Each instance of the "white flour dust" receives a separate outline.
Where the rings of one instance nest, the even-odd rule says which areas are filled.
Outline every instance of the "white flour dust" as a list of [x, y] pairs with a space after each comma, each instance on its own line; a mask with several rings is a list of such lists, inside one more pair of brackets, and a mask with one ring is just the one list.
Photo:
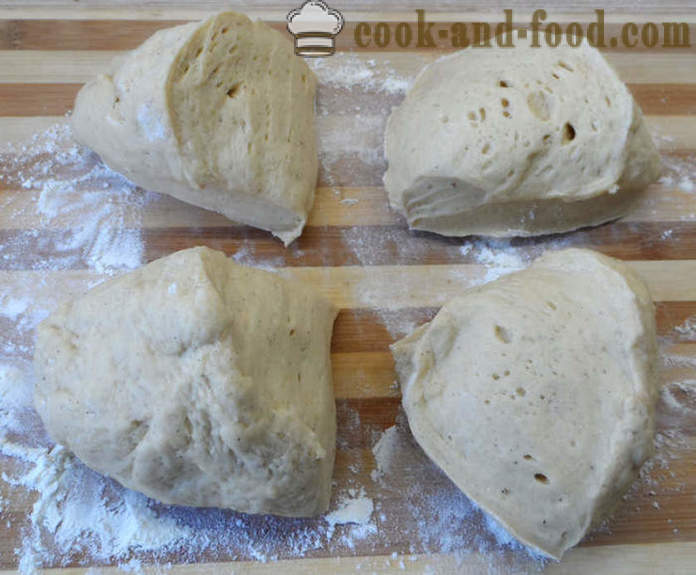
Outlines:
[[696, 158], [690, 157], [675, 157], [663, 156], [663, 167], [664, 173], [659, 182], [666, 186], [672, 186], [685, 193], [693, 193], [696, 189]]
[[371, 473], [371, 477], [373, 481], [379, 481], [390, 471], [398, 448], [399, 431], [396, 425], [386, 429], [375, 444], [372, 450], [375, 461], [375, 468]]
[[[657, 410], [657, 428], [654, 441], [655, 455], [640, 469], [640, 478], [623, 497], [624, 501], [632, 501], [641, 496], [649, 500], [649, 505], [654, 513], [663, 509], [659, 499], [664, 495], [670, 496], [683, 490], [687, 483], [687, 470], [672, 465], [694, 447], [692, 432], [693, 422], [696, 417], [696, 357], [679, 347], [685, 343], [696, 343], [696, 316], [688, 318], [673, 328], [665, 335], [658, 337], [659, 369], [661, 384], [659, 391]], [[598, 532], [611, 532], [610, 519], [598, 528]], [[668, 517], [664, 520], [671, 525], [676, 525], [678, 520]], [[635, 506], [634, 511], [639, 512], [641, 506]]]
[[[357, 411], [344, 406], [337, 442], [348, 462], [346, 475], [336, 478], [331, 511], [323, 519], [301, 520], [249, 516], [221, 510], [176, 508], [158, 504], [92, 471], [48, 440], [32, 406], [31, 342], [35, 326], [65, 297], [83, 291], [108, 277], [140, 266], [144, 261], [143, 215], [154, 195], [139, 190], [96, 160], [95, 156], [74, 142], [66, 125], [57, 125], [26, 144], [1, 151], [0, 208], [12, 217], [13, 227], [0, 246], [0, 269], [23, 270], [19, 280], [8, 280], [0, 289], [0, 429], [1, 478], [0, 523], [17, 536], [16, 560], [23, 575], [43, 566], [118, 564], [122, 569], [139, 571], [144, 563], [155, 561], [165, 568], [170, 562], [250, 559], [261, 561], [326, 554], [381, 553], [396, 540], [406, 543], [389, 557], [404, 569], [400, 554], [451, 552], [462, 555], [476, 550], [491, 556], [490, 572], [528, 571], [543, 567], [543, 561], [520, 547], [508, 533], [473, 505], [420, 450], [413, 440], [402, 412], [394, 425], [386, 429], [361, 421]], [[351, 186], [379, 187], [384, 166], [383, 133], [387, 116], [411, 84], [416, 74], [352, 54], [310, 61], [320, 83], [317, 117], [323, 183], [341, 194]], [[402, 227], [345, 227], [340, 236], [358, 266], [389, 265], [400, 269], [385, 280], [367, 272], [352, 294], [359, 305], [376, 312], [394, 340], [424, 321], [425, 315], [403, 313], [410, 291], [408, 264], [426, 264], [435, 251], [452, 266], [444, 280], [454, 290], [488, 281], [528, 266], [539, 250], [512, 242], [476, 240], [448, 241], [425, 234], [411, 234]], [[681, 482], [670, 464], [690, 445], [686, 430], [696, 410], [696, 361], [673, 345], [696, 340], [696, 318], [690, 318], [660, 342], [666, 380], [661, 390], [656, 458], [645, 467], [628, 500], [647, 489], [655, 513], [659, 512], [664, 477], [678, 490]], [[693, 194], [696, 175], [693, 160], [668, 157], [662, 183]], [[263, 258], [256, 253], [254, 242], [245, 240], [233, 258], [240, 263], [275, 269], [284, 265], [285, 257]], [[10, 520], [9, 501], [27, 501], [29, 517]], [[360, 432], [374, 436], [372, 454], [354, 446]], [[62, 273], [72, 269], [86, 274], [63, 284]], [[562, 237], [543, 244], [556, 249], [568, 242]], [[348, 211], [357, 201], [349, 195], [340, 201]], [[295, 257], [302, 255], [295, 244], [287, 253]], [[495, 564], [502, 556], [508, 562], [499, 570]], [[162, 137], [157, 126], [152, 126], [152, 138]]]
[[137, 267], [142, 263], [143, 249], [140, 229], [140, 213], [148, 198], [148, 194], [138, 190], [129, 182], [99, 162], [91, 152], [75, 143], [68, 124], [57, 124], [41, 134], [36, 134], [28, 144], [21, 146], [9, 146], [0, 153], [0, 159], [5, 171], [2, 184], [10, 190], [2, 195], [2, 209], [25, 226], [0, 245], [0, 257], [11, 265], [13, 259], [19, 259], [33, 252], [40, 252], [44, 257], [31, 262], [30, 269], [58, 270], [84, 266], [101, 274], [110, 275]]
[[[13, 450], [31, 465], [30, 469], [8, 482], [39, 492], [39, 496], [33, 506], [30, 517], [32, 528], [25, 537], [21, 551], [20, 571], [25, 572], [40, 564], [51, 564], [56, 550], [67, 555], [79, 550], [87, 550], [96, 557], [112, 557], [118, 560], [126, 559], [133, 550], [147, 551], [167, 549], [196, 535], [190, 527], [178, 525], [173, 519], [159, 517], [149, 506], [147, 498], [137, 493], [125, 490], [120, 493], [106, 480], [82, 465], [63, 448], [58, 446], [41, 449], [15, 446]], [[54, 549], [45, 546], [42, 540], [46, 533], [52, 536]], [[13, 448], [6, 441], [2, 448], [3, 452]]]
[[191, 535], [191, 530], [162, 522], [147, 507], [145, 498], [130, 492], [109, 500], [109, 482], [86, 469], [60, 447], [51, 447], [32, 405], [33, 374], [30, 363], [34, 327], [66, 296], [55, 275], [75, 269], [87, 270], [89, 276], [70, 285], [78, 293], [110, 276], [143, 264], [143, 245], [140, 232], [141, 212], [149, 196], [104, 166], [90, 152], [73, 141], [68, 124], [57, 124], [22, 145], [7, 145], [0, 153], [2, 166], [2, 210], [12, 219], [7, 238], [0, 246], [0, 268], [24, 270], [0, 287], [0, 317], [10, 324], [0, 337], [0, 455], [13, 459], [10, 466], [2, 465], [5, 484], [37, 493], [27, 524], [15, 526], [22, 532], [22, 544], [16, 549], [21, 573], [27, 573], [42, 565], [49, 565], [78, 552], [92, 552], [92, 557], [127, 557], [132, 549], [154, 550]]
[[331, 525], [339, 525], [350, 524], [365, 525], [369, 523], [374, 509], [372, 499], [362, 495], [358, 497], [350, 497], [340, 501], [336, 510], [326, 515], [327, 522]]
[[364, 91], [394, 93], [398, 94], [406, 92], [413, 81], [413, 77], [407, 75], [399, 74], [392, 66], [388, 60], [378, 62], [373, 59], [365, 59], [355, 54], [341, 51], [330, 58], [324, 58], [310, 59], [308, 63], [316, 75], [320, 85], [325, 87], [330, 86], [336, 88], [354, 89], [358, 87]]
[[[475, 550], [488, 556], [492, 573], [506, 572], [497, 564], [504, 555], [511, 564], [521, 568], [535, 570], [545, 565], [545, 559], [519, 544], [503, 527], [484, 513], [455, 486], [427, 457], [416, 444], [409, 431], [405, 415], [402, 411], [397, 418], [397, 424], [386, 429], [377, 439], [372, 449], [375, 466], [371, 474], [372, 480], [380, 487], [375, 503], [375, 509], [395, 508], [406, 512], [396, 517], [385, 514], [379, 514], [381, 528], [387, 530], [399, 530], [404, 538], [412, 542], [402, 553], [415, 553], [419, 551], [453, 553], [460, 558]], [[404, 479], [412, 469], [419, 469], [419, 481], [414, 483]]]
[[354, 549], [356, 542], [377, 534], [377, 525], [372, 519], [374, 508], [373, 500], [365, 495], [365, 491], [362, 487], [358, 489], [350, 488], [346, 496], [339, 499], [336, 509], [324, 516], [329, 525], [327, 536], [330, 541], [334, 537], [335, 528], [339, 525], [344, 526], [339, 538], [340, 543], [350, 549]]
[[[338, 194], [342, 193], [342, 187], [378, 184], [370, 175], [382, 172], [384, 167], [383, 136], [386, 119], [393, 105], [399, 102], [415, 77], [411, 72], [406, 73], [398, 72], [389, 61], [377, 61], [349, 53], [338, 53], [330, 58], [314, 59], [308, 62], [319, 80], [317, 113], [319, 144], [319, 156], [321, 163], [320, 180]], [[356, 198], [342, 198], [342, 204], [348, 206], [356, 204]]]
[[674, 331], [680, 339], [687, 341], [696, 341], [696, 317], [689, 317], [680, 324], [674, 327]]
[[[77, 564], [116, 564], [126, 569], [139, 569], [143, 562], [155, 560], [165, 565], [171, 561], [253, 559], [264, 561], [285, 557], [301, 557], [327, 551], [333, 554], [377, 551], [398, 535], [398, 526], [385, 514], [379, 488], [367, 495], [360, 459], [351, 460], [348, 477], [338, 482], [330, 514], [317, 520], [289, 520], [271, 517], [257, 517], [218, 510], [196, 510], [164, 506], [122, 487], [85, 467], [64, 449], [51, 445], [32, 406], [33, 375], [30, 363], [34, 328], [63, 300], [88, 289], [108, 277], [143, 264], [142, 220], [151, 197], [103, 166], [94, 156], [73, 142], [68, 126], [57, 126], [35, 137], [27, 146], [4, 151], [3, 160], [8, 169], [3, 178], [2, 206], [18, 224], [0, 250], [0, 260], [8, 270], [24, 270], [0, 289], [0, 320], [8, 324], [0, 336], [0, 455], [3, 459], [1, 514], [7, 507], [7, 498], [30, 498], [28, 516], [18, 521], [1, 516], [2, 523], [17, 534], [16, 561], [22, 574], [32, 573], [35, 568]], [[413, 553], [423, 549], [444, 550], [469, 541], [462, 539], [432, 538], [429, 515], [438, 516], [438, 498], [434, 496], [411, 529], [414, 535]], [[233, 256], [237, 262], [273, 268], [283, 265], [283, 258], [259, 260], [252, 242], [248, 242]], [[357, 412], [346, 411], [337, 443], [349, 447], [351, 435], [369, 426], [362, 425]], [[79, 271], [75, 278], [61, 279], [61, 272]], [[358, 254], [364, 262], [370, 248], [366, 243]], [[399, 243], [399, 238], [387, 235], [385, 241]], [[426, 252], [415, 250], [410, 257], [419, 257]], [[347, 236], [348, 244], [361, 240]], [[446, 522], [433, 523], [443, 530]], [[296, 246], [292, 255], [301, 255]]]
[[385, 164], [382, 137], [385, 127], [386, 118], [381, 115], [360, 115], [356, 116], [333, 116], [318, 120], [320, 124], [327, 124], [326, 129], [320, 130], [318, 139], [319, 157], [321, 164], [321, 176], [330, 187], [345, 187], [355, 183], [354, 178], [358, 170], [370, 169], [372, 171], [382, 169]]
[[684, 414], [692, 414], [694, 409], [696, 409], [696, 380], [690, 379], [680, 381], [676, 381], [662, 388], [661, 395], [661, 399], [670, 410]]
[[[684, 201], [679, 196], [685, 194], [694, 194], [696, 190], [696, 155], [662, 154], [662, 175], [658, 183], [667, 188], [678, 192], [674, 201]], [[677, 215], [671, 216], [678, 221], [696, 221], [696, 210], [692, 207], [678, 211]], [[653, 134], [654, 139], [666, 152], [673, 148], [673, 137], [657, 134]], [[667, 230], [663, 233], [673, 232], [671, 230]], [[658, 212], [654, 209], [653, 214]]]
[[[529, 245], [518, 246], [511, 240], [473, 238], [453, 241], [446, 241], [432, 234], [415, 234], [402, 227], [353, 226], [341, 230], [343, 242], [360, 266], [390, 265], [397, 266], [387, 280], [377, 274], [367, 274], [353, 286], [353, 295], [360, 307], [374, 310], [393, 338], [397, 339], [409, 333], [418, 325], [407, 308], [425, 305], [419, 302], [416, 294], [422, 283], [412, 271], [412, 265], [427, 264], [430, 256], [437, 256], [437, 262], [451, 264], [441, 272], [447, 293], [438, 294], [426, 289], [423, 299], [431, 306], [438, 296], [443, 301], [462, 293], [468, 288], [492, 281], [504, 275], [526, 268], [543, 251], [539, 246]], [[557, 250], [567, 246], [571, 240], [565, 235], [545, 241], [543, 248]]]
[[[23, 501], [29, 492], [33, 499], [28, 516], [22, 520], [0, 517], [3, 524], [18, 534], [16, 556], [21, 574], [32, 573], [35, 568], [75, 564], [116, 563], [127, 569], [137, 569], [143, 560], [155, 560], [165, 565], [171, 560], [188, 561], [216, 558], [270, 560], [280, 557], [301, 557], [323, 548], [337, 553], [355, 548], [355, 542], [376, 534], [375, 523], [365, 519], [371, 500], [359, 490], [336, 502], [338, 515], [331, 519], [301, 520], [248, 516], [220, 510], [197, 510], [160, 505], [86, 468], [67, 451], [50, 443], [32, 406], [33, 373], [31, 367], [33, 330], [61, 301], [85, 291], [108, 277], [142, 265], [144, 248], [141, 230], [144, 210], [155, 195], [143, 192], [101, 164], [94, 155], [74, 142], [68, 125], [58, 125], [36, 136], [25, 146], [8, 146], [2, 153], [2, 207], [16, 225], [0, 248], [0, 267], [16, 271], [0, 289], [0, 319], [6, 328], [0, 332], [0, 456], [2, 460], [3, 497], [0, 512], [4, 514], [6, 495]], [[239, 249], [234, 259], [242, 263], [258, 264], [251, 242]], [[283, 264], [281, 259], [261, 262], [266, 267]], [[337, 494], [346, 492], [339, 484]], [[302, 255], [295, 246], [293, 255]]]

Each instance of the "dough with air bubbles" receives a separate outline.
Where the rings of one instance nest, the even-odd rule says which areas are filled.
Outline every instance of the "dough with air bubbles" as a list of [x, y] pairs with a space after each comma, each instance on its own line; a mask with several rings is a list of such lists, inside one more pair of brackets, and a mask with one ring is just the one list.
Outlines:
[[318, 166], [314, 120], [315, 76], [301, 57], [295, 57], [290, 39], [261, 22], [227, 11], [206, 20], [159, 31], [135, 50], [114, 61], [110, 70], [86, 84], [78, 93], [71, 122], [77, 139], [97, 152], [106, 164], [140, 186], [221, 213], [231, 219], [273, 232], [287, 245], [300, 235], [314, 200]]
[[567, 231], [616, 219], [628, 211], [643, 190], [659, 176], [660, 160], [637, 105], [621, 80], [598, 51], [584, 42], [579, 47], [535, 48], [519, 40], [515, 48], [468, 49], [439, 59], [422, 71], [401, 105], [394, 109], [387, 123], [385, 142], [388, 169], [383, 179], [391, 206], [406, 218], [411, 228], [447, 235], [527, 236]]
[[498, 520], [519, 540], [551, 557], [560, 558], [567, 549], [577, 544], [588, 530], [611, 511], [653, 450], [656, 340], [652, 300], [644, 284], [623, 263], [588, 250], [571, 249], [546, 254], [527, 269], [465, 292], [443, 306], [435, 318], [392, 346], [410, 428], [419, 444], [465, 494]]
[[85, 464], [128, 487], [168, 504], [229, 508], [249, 513], [267, 513], [288, 516], [312, 516], [326, 511], [329, 503], [335, 448], [336, 418], [330, 365], [330, 342], [336, 310], [309, 287], [268, 272], [236, 265], [221, 253], [203, 247], [181, 251], [101, 285], [76, 300], [63, 305], [38, 326], [35, 353], [36, 372], [35, 405], [51, 438], [74, 452]]

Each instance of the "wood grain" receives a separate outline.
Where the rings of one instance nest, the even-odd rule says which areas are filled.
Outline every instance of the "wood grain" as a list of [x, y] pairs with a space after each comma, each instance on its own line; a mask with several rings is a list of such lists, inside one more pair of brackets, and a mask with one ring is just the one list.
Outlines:
[[[104, 20], [40, 19], [4, 19], [7, 39], [0, 49], [31, 50], [126, 50], [133, 49], [158, 30], [191, 21], [187, 18], [180, 20], [132, 20], [116, 19]], [[440, 30], [451, 30], [453, 24], [465, 22], [487, 22], [492, 30], [505, 17], [502, 13], [493, 17], [489, 15], [476, 20], [465, 17], [455, 20], [429, 19], [433, 22], [432, 33], [435, 49], [445, 52], [454, 50], [450, 40], [438, 40]], [[348, 19], [343, 30], [336, 38], [336, 46], [339, 51], [349, 49], [357, 51], [374, 50], [374, 46], [361, 46], [355, 43], [356, 19]], [[610, 45], [608, 41], [605, 50], [610, 51], [639, 52], [659, 50], [674, 50], [678, 53], [693, 53], [696, 49], [696, 44], [692, 43], [681, 48], [665, 47], [661, 43], [652, 48], [647, 48], [640, 43], [631, 49], [620, 43], [615, 47]], [[400, 20], [377, 20], [373, 17], [364, 19], [374, 22], [384, 21], [389, 30], [390, 37], [395, 37], [395, 28], [401, 20], [413, 28], [412, 36], [416, 38], [416, 14], [412, 11], [399, 14]], [[398, 46], [394, 41], [383, 47], [383, 52], [423, 51], [415, 42], [404, 48]], [[609, 21], [605, 25], [607, 39], [613, 37], [620, 38], [622, 24]], [[568, 23], [577, 19], [568, 20], [562, 15], [558, 14], [547, 19], [547, 22], [555, 21], [565, 28]], [[265, 21], [278, 31], [286, 31], [285, 19]], [[696, 37], [696, 24], [682, 18], [678, 22], [685, 22], [689, 28], [690, 39]], [[519, 15], [519, 24], [514, 27], [529, 28], [529, 19]]]
[[[430, 233], [409, 231], [401, 225], [348, 227], [334, 226], [308, 227], [290, 249], [285, 249], [281, 243], [266, 232], [241, 226], [169, 228], [142, 228], [140, 232], [146, 261], [152, 261], [177, 250], [190, 248], [202, 243], [230, 255], [252, 251], [254, 259], [290, 268], [295, 267], [383, 266], [395, 263], [403, 267], [423, 265], [434, 266], [473, 264], [481, 258], [481, 250], [490, 251], [490, 244], [472, 242], [472, 238], [443, 238]], [[689, 222], [616, 223], [543, 238], [513, 239], [508, 244], [521, 259], [528, 260], [539, 255], [546, 249], [558, 249], [562, 247], [580, 247], [594, 249], [611, 256], [630, 261], [673, 260], [690, 260], [696, 248], [696, 230]], [[0, 270], [38, 269], [52, 258], [53, 246], [67, 244], [73, 232], [68, 229], [43, 231], [21, 230], [0, 231], [0, 242], [4, 244], [6, 259], [0, 260]], [[76, 269], [87, 267], [90, 255], [84, 252], [61, 250], [60, 258], [72, 260], [66, 266]]]
[[[377, 397], [396, 395], [398, 391], [393, 385], [394, 379], [393, 367], [388, 357], [389, 345], [399, 338], [402, 332], [391, 332], [387, 327], [390, 317], [389, 312], [367, 308], [341, 309], [335, 323], [331, 350], [334, 355], [334, 376], [337, 398], [373, 395]], [[656, 320], [659, 335], [675, 337], [675, 329], [696, 314], [696, 302], [667, 302], [656, 302]], [[418, 326], [432, 319], [440, 308], [434, 307], [415, 307], [399, 310], [399, 318], [403, 326]], [[370, 378], [365, 376], [364, 370], [372, 371], [372, 360], [382, 375], [377, 380], [381, 385], [370, 388], [363, 385], [366, 379], [370, 383]], [[31, 359], [33, 344], [31, 333], [22, 338], [12, 338], [16, 343], [27, 349], [21, 357]], [[675, 367], [665, 371], [665, 381], [675, 381], [684, 376], [684, 367]], [[0, 333], [9, 334], [17, 329], [17, 323], [6, 318], [0, 318]], [[671, 348], [686, 358], [692, 358], [692, 347], [686, 346], [681, 348]], [[350, 372], [356, 364], [361, 374], [357, 375]], [[352, 386], [351, 381], [361, 382], [360, 386]], [[79, 289], [75, 289], [74, 296], [80, 295]], [[352, 358], [350, 354], [360, 354]], [[0, 336], [0, 343], [5, 338]]]
[[158, 30], [171, 27], [183, 23], [182, 21], [160, 20], [156, 21], [126, 20], [73, 20], [44, 19], [40, 20], [4, 20], [5, 37], [10, 39], [2, 49], [27, 50], [117, 50], [131, 49], [136, 47]]
[[[355, 148], [380, 151], [382, 143], [382, 133], [375, 131], [375, 126], [380, 126], [386, 118], [387, 111], [382, 111], [379, 115], [369, 116], [361, 116], [361, 122], [356, 124], [355, 116], [340, 113], [318, 117], [316, 121], [320, 135], [328, 133], [342, 136], [332, 141], [331, 157], [324, 157], [324, 163], [329, 164], [331, 172], [331, 180], [327, 179], [327, 166], [320, 166], [320, 187], [373, 187], [381, 185], [385, 166], [384, 161], [378, 160], [369, 163], [362, 160]], [[644, 117], [649, 129], [655, 138], [655, 143], [659, 150], [670, 156], [691, 158], [696, 150], [696, 117], [672, 115]], [[35, 134], [55, 125], [66, 124], [67, 118], [59, 116], [5, 117], [0, 115], [0, 130], [5, 142], [16, 143], [25, 142]]]
[[[319, 187], [316, 192], [315, 203], [308, 220], [308, 228], [336, 227], [351, 228], [357, 221], [362, 226], [405, 226], [403, 218], [389, 208], [386, 193], [382, 187]], [[190, 205], [165, 195], [152, 194], [139, 214], [125, 213], [125, 226], [160, 229], [177, 228], [228, 228], [240, 226], [220, 214]], [[621, 219], [621, 223], [663, 223], [666, 232], [671, 222], [688, 222], [696, 220], [696, 208], [693, 201], [693, 194], [672, 185], [654, 184], [637, 201], [627, 214]], [[2, 205], [5, 209], [0, 211], [0, 229], [5, 231], [38, 228], [43, 230], [64, 229], [79, 223], [79, 215], [69, 211], [60, 214], [46, 222], [36, 211], [37, 191], [18, 189], [11, 183], [0, 181], [0, 192], [4, 192]], [[82, 192], [93, 190], [97, 193], [103, 193], [103, 188], [97, 189], [93, 184], [75, 187]]]
[[[27, 83], [13, 83], [9, 84], [0, 84], [0, 117], [43, 116], [64, 115], [72, 109], [75, 97], [82, 84], [61, 83], [57, 84]], [[654, 116], [667, 115], [696, 115], [696, 85], [688, 84], [629, 84], [629, 88], [645, 114]], [[323, 98], [332, 98], [330, 90]], [[397, 104], [400, 98], [394, 98], [393, 105]]]
[[[0, 83], [82, 83], [105, 70], [115, 56], [124, 55], [124, 51], [101, 50], [7, 50], [0, 47]], [[644, 53], [637, 59], [632, 53], [610, 52], [604, 54], [623, 80], [635, 84], [650, 84], [673, 83], [676, 77], [681, 84], [696, 84], [696, 70], [693, 65], [693, 54], [657, 51]], [[414, 77], [422, 67], [432, 62], [441, 55], [436, 51], [412, 53], [390, 53], [385, 65], [391, 73], [403, 77]], [[350, 52], [351, 57], [364, 64], [381, 62], [385, 59], [380, 51]], [[354, 96], [364, 91], [360, 86], [353, 86]], [[380, 77], [383, 71], [381, 66], [374, 69], [375, 76]]]
[[[417, 50], [358, 48], [352, 40], [356, 21], [387, 22], [413, 21], [417, 1], [404, 0], [385, 13], [362, 1], [345, 4], [348, 25], [338, 39], [339, 51], [351, 50], [353, 61], [372, 66], [375, 82], [369, 87], [342, 85], [340, 79], [320, 87], [317, 108], [322, 160], [316, 203], [304, 235], [287, 250], [269, 235], [165, 196], [150, 194], [142, 211], [125, 213], [124, 225], [141, 231], [147, 262], [185, 247], [202, 244], [281, 269], [278, 273], [310, 283], [340, 308], [332, 343], [332, 360], [339, 424], [339, 450], [334, 478], [341, 483], [351, 477], [374, 495], [372, 446], [380, 431], [397, 424], [407, 438], [389, 345], [409, 328], [430, 320], [443, 302], [490, 277], [481, 250], [496, 250], [496, 244], [471, 238], [450, 239], [408, 231], [401, 217], [390, 211], [382, 185], [384, 167], [381, 132], [390, 109], [401, 101], [404, 94], [383, 89], [379, 83], [392, 76], [407, 80], [449, 49]], [[570, 234], [510, 242], [516, 254], [527, 260], [550, 248], [582, 245], [625, 260], [645, 279], [654, 297], [663, 363], [659, 384], [671, 393], [658, 404], [658, 429], [670, 446], [668, 466], [655, 465], [618, 508], [607, 528], [596, 531], [560, 563], [547, 566], [544, 573], [603, 573], [612, 574], [693, 573], [696, 557], [696, 423], [691, 415], [693, 399], [678, 384], [696, 377], [696, 344], [689, 334], [674, 330], [696, 315], [696, 196], [679, 178], [696, 158], [696, 70], [693, 47], [686, 49], [608, 49], [605, 54], [640, 103], [664, 160], [667, 180], [651, 186], [622, 221]], [[80, 213], [67, 211], [46, 223], [35, 210], [39, 191], [23, 189], [12, 176], [28, 167], [14, 164], [17, 154], [3, 144], [20, 141], [64, 119], [80, 87], [122, 51], [134, 48], [153, 32], [235, 4], [218, 1], [110, 3], [97, 0], [32, 2], [0, 5], [0, 163], [6, 178], [0, 180], [0, 281], [4, 293], [21, 294], [31, 286], [32, 309], [49, 309], [106, 278], [89, 269], [84, 254], [60, 252], [54, 248], [80, 221]], [[516, 563], [510, 554], [423, 555], [422, 542], [415, 541], [414, 555], [406, 554], [414, 540], [415, 519], [407, 504], [417, 488], [429, 493], [456, 491], [411, 440], [403, 461], [398, 459], [393, 488], [379, 495], [390, 520], [383, 527], [389, 544], [378, 550], [358, 541], [353, 557], [329, 558], [326, 549], [316, 550], [314, 558], [276, 562], [232, 561], [232, 551], [185, 566], [174, 552], [170, 571], [205, 575], [220, 572], [268, 573], [429, 572], [525, 572], [537, 566]], [[622, 22], [689, 21], [692, 41], [696, 40], [696, 10], [690, 2], [649, 0], [641, 3], [617, 2], [607, 9], [608, 34], [616, 34]], [[532, 10], [546, 3], [513, 0], [482, 11], [478, 2], [433, 6], [428, 18], [444, 28], [453, 22], [498, 21], [504, 8], [517, 7], [516, 22], [525, 25]], [[13, 526], [0, 534], [0, 569], [16, 569], [15, 550], [33, 498], [12, 494], [0, 480], [0, 494], [9, 502], [1, 513]], [[30, 360], [33, 346], [31, 329], [17, 337], [18, 321], [0, 316], [0, 345], [10, 340], [19, 345], [15, 361]], [[566, 0], [549, 6], [549, 19], [589, 21], [596, 6], [588, 0]], [[289, 4], [264, 1], [249, 10], [282, 31]], [[72, 556], [58, 574], [75, 575], [85, 572]], [[71, 262], [66, 271], [48, 272], [41, 268], [62, 258]], [[263, 532], [264, 519], [253, 521], [254, 534]], [[0, 457], [0, 469], [9, 471], [12, 461]], [[86, 182], [80, 191], [104, 191]], [[471, 521], [483, 525], [481, 515]]]
[[[172, 565], [169, 570], [172, 575], [216, 575], [222, 572], [237, 571], [251, 575], [274, 575], [278, 573], [312, 575], [329, 572], [335, 575], [351, 575], [357, 572], [378, 573], [385, 575], [417, 573], [429, 573], [433, 575], [443, 575], [447, 573], [489, 573], [498, 569], [503, 570], [507, 567], [505, 559], [492, 559], [484, 554], [473, 552], [462, 556], [442, 554], [410, 554], [392, 559], [389, 554], [376, 555], [367, 557], [339, 557], [329, 561], [321, 559], [283, 560], [268, 564], [256, 562], [205, 563], [194, 565]], [[548, 575], [577, 575], [581, 573], [600, 573], [604, 575], [635, 575], [639, 573], [654, 573], [657, 568], [672, 575], [692, 575], [691, 566], [696, 559], [696, 542], [680, 542], [667, 544], [615, 545], [600, 547], [581, 547], [568, 553], [561, 564], [550, 564], [543, 572]], [[46, 575], [87, 575], [87, 567], [45, 570]], [[108, 567], [99, 567], [105, 575], [114, 575], [119, 569]], [[156, 567], [144, 566], [144, 573], [155, 575], [159, 573]], [[9, 575], [15, 571], [0, 571], [0, 575]]]
[[[385, 313], [363, 308], [341, 310], [336, 322], [332, 347], [332, 359], [334, 386], [337, 399], [342, 400], [362, 399], [379, 401], [383, 398], [400, 398], [389, 345], [399, 338], [399, 334], [390, 333], [385, 324]], [[696, 368], [690, 365], [684, 368], [684, 361], [696, 363], [696, 344], [689, 342], [664, 345], [661, 351], [670, 357], [682, 359], [676, 364], [661, 370], [661, 385], [669, 385], [682, 381], [691, 374], [696, 374]], [[694, 313], [696, 306], [693, 302], [658, 302], [658, 331], [661, 335], [675, 337], [674, 329]], [[438, 308], [434, 307], [408, 308], [400, 316], [403, 325], [409, 324], [415, 327], [432, 319]], [[23, 350], [16, 353], [15, 359], [31, 360], [33, 352], [33, 337], [28, 334], [22, 338], [13, 338], [13, 342]], [[0, 328], [5, 333], [9, 330], [17, 328], [16, 323], [0, 318]], [[393, 416], [395, 412], [391, 411], [386, 414]], [[0, 337], [0, 342], [4, 342], [4, 337]]]
[[[368, 301], [371, 308], [382, 310], [396, 310], [419, 307], [438, 307], [464, 290], [485, 280], [488, 268], [482, 264], [456, 264], [452, 265], [390, 265], [378, 266], [304, 267], [277, 268], [281, 275], [312, 284], [317, 291], [330, 300], [340, 309], [364, 308]], [[75, 297], [108, 277], [89, 270], [47, 271], [42, 267], [36, 271], [23, 270], [0, 271], [0, 285], [21, 294], [29, 285], [38, 298], [57, 303], [55, 294], [63, 298]], [[627, 261], [630, 267], [644, 279], [655, 302], [667, 301], [684, 302], [696, 301], [696, 260]], [[390, 284], [394, 289], [388, 292], [381, 288]]]
[[[116, 17], [134, 19], [163, 19], [174, 14], [181, 18], [200, 18], [201, 14], [227, 9], [265, 15], [269, 19], [282, 19], [288, 10], [287, 2], [275, 0], [256, 0], [252, 3], [241, 0], [146, 0], [136, 3], [131, 0], [81, 0], [79, 10], [75, 9], [74, 0], [8, 0], [0, 8], [0, 15], [11, 15], [25, 19], [36, 18], [52, 18], [59, 13], [62, 17], [78, 20], [88, 18], [112, 19]], [[476, 0], [459, 0], [454, 6], [449, 2], [432, 2], [428, 7], [434, 19], [449, 20], [466, 16], [480, 20], [502, 6], [514, 8], [519, 17], [526, 19], [528, 13], [538, 8], [555, 11], [559, 15], [572, 15], [574, 19], [581, 21], [592, 16], [597, 6], [593, 0], [511, 0], [505, 2], [493, 1], [482, 12], [481, 3]], [[630, 15], [635, 22], [677, 15], [688, 19], [693, 6], [690, 0], [643, 0], [638, 8], [629, 0], [619, 0], [606, 3], [608, 21], [623, 21]], [[414, 9], [423, 7], [421, 0], [384, 0], [377, 11], [372, 0], [353, 0], [341, 3], [342, 12], [354, 19], [363, 18], [374, 20], [400, 20]]]

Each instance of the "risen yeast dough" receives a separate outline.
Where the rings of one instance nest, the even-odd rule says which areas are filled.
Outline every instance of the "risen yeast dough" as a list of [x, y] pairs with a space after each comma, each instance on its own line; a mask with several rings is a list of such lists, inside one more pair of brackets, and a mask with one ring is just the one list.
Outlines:
[[34, 402], [51, 438], [69, 448], [90, 467], [162, 502], [181, 505], [225, 507], [247, 512], [297, 516], [317, 515], [328, 508], [335, 448], [335, 415], [329, 351], [335, 309], [306, 286], [285, 280], [274, 274], [236, 265], [219, 252], [201, 247], [176, 253], [102, 285], [58, 309], [38, 327], [35, 355], [37, 378]]
[[424, 450], [467, 495], [498, 520], [521, 541], [557, 559], [611, 510], [652, 450], [654, 397], [655, 327], [651, 299], [643, 283], [622, 263], [590, 251], [574, 249], [546, 254], [527, 269], [469, 291], [447, 303], [434, 319], [392, 346], [411, 431]]
[[630, 93], [598, 51], [584, 43], [580, 47], [534, 48], [524, 43], [513, 48], [469, 49], [444, 57], [427, 67], [416, 80], [403, 103], [392, 112], [386, 130], [386, 155], [389, 165], [384, 181], [392, 207], [406, 217], [410, 227], [453, 236], [476, 234], [495, 236], [522, 236], [566, 231], [615, 219], [627, 210], [640, 191], [659, 176], [659, 158], [643, 122], [642, 116]]
[[316, 79], [303, 60], [294, 55], [291, 41], [262, 22], [253, 22], [241, 14], [226, 12], [204, 21], [159, 31], [133, 52], [114, 62], [111, 70], [86, 84], [76, 98], [72, 124], [77, 139], [97, 152], [107, 165], [141, 186], [223, 214], [229, 218], [273, 232], [287, 244], [300, 235], [313, 202], [317, 173], [317, 158], [313, 110]]

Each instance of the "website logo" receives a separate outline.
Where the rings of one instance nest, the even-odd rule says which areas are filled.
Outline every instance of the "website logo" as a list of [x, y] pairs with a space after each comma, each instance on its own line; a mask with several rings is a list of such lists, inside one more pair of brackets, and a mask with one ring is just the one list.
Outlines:
[[342, 29], [344, 24], [343, 16], [339, 11], [331, 8], [324, 2], [320, 0], [307, 0], [298, 8], [290, 11], [287, 15], [287, 29], [294, 37], [295, 54], [304, 57], [321, 57], [333, 55], [335, 51], [335, 38]]

